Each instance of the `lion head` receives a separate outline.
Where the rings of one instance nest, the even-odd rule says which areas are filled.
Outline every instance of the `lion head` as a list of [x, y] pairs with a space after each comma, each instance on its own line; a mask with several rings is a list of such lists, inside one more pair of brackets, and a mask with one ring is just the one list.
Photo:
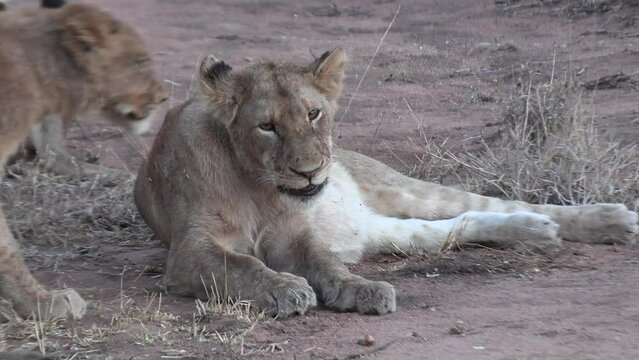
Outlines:
[[239, 71], [234, 71], [226, 64], [211, 56], [204, 59], [200, 67], [200, 81], [203, 94], [209, 101], [217, 119], [221, 119], [228, 132], [233, 153], [243, 171], [254, 176], [257, 183], [276, 189], [285, 197], [306, 200], [312, 199], [321, 192], [327, 182], [331, 161], [331, 130], [337, 106], [336, 101], [341, 92], [344, 66], [346, 59], [344, 49], [337, 48], [324, 54], [310, 64], [303, 66], [290, 64], [260, 63]]
[[61, 44], [84, 77], [91, 84], [92, 100], [88, 107], [92, 110], [98, 110], [116, 123], [135, 133], [145, 132], [149, 125], [147, 117], [156, 106], [166, 100], [166, 90], [156, 77], [152, 68], [149, 54], [142, 40], [131, 27], [117, 20], [110, 15], [91, 6], [72, 4], [59, 9], [55, 19], [59, 28]]

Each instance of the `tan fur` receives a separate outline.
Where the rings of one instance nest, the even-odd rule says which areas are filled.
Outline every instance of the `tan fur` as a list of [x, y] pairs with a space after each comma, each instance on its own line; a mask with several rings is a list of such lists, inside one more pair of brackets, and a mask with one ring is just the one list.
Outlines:
[[[328, 307], [341, 311], [382, 314], [396, 310], [394, 288], [387, 283], [370, 281], [350, 273], [341, 261], [356, 261], [364, 254], [418, 248], [435, 252], [452, 243], [491, 243], [502, 247], [544, 251], [559, 245], [558, 228], [563, 236], [586, 241], [629, 241], [637, 231], [637, 215], [621, 205], [595, 205], [584, 207], [535, 206], [484, 197], [408, 178], [363, 155], [331, 147], [331, 129], [341, 85], [345, 51], [336, 48], [307, 66], [265, 63], [236, 72], [211, 56], [203, 60], [200, 73], [201, 94], [170, 111], [156, 139], [146, 164], [140, 169], [135, 188], [136, 203], [143, 216], [169, 251], [164, 282], [168, 290], [179, 294], [205, 298], [213, 293], [254, 300], [258, 306], [282, 316], [303, 312], [315, 304], [315, 294]], [[312, 109], [321, 109], [322, 117], [310, 122]], [[327, 184], [315, 194], [318, 184]]]
[[[96, 8], [83, 5], [70, 5], [58, 10], [44, 11], [38, 10], [0, 15], [0, 166], [4, 166], [8, 158], [34, 127], [38, 127], [48, 114], [59, 114], [65, 119], [89, 112], [103, 113], [117, 123], [125, 125], [145, 118], [154, 106], [166, 99], [165, 91], [151, 69], [147, 50], [139, 37], [131, 28]], [[40, 305], [40, 315], [81, 317], [85, 311], [85, 302], [72, 288], [55, 292], [46, 291], [30, 273], [26, 267], [15, 241], [4, 220], [4, 215], [0, 213], [0, 296], [11, 300], [19, 313], [25, 317], [37, 312]], [[124, 103], [127, 107], [126, 112], [120, 111]]]

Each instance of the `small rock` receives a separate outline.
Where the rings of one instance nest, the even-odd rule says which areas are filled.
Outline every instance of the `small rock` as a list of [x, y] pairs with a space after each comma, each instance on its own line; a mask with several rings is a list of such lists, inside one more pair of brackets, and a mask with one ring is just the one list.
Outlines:
[[357, 340], [357, 343], [362, 346], [368, 346], [366, 347], [373, 346], [376, 342], [376, 340], [370, 335], [365, 335], [365, 336]]
[[472, 73], [471, 69], [467, 68], [456, 69], [451, 75], [450, 73], [450, 77], [463, 77], [467, 76], [472, 75]]
[[454, 335], [460, 336], [465, 334], [464, 333], [466, 332], [467, 328], [466, 324], [462, 321], [457, 321], [457, 323], [453, 326], [449, 328], [449, 334]]

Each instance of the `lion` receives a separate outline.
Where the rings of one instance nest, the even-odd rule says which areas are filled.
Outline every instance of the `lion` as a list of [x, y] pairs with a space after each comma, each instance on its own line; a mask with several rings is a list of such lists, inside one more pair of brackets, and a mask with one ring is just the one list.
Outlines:
[[279, 318], [304, 313], [319, 302], [336, 311], [356, 311], [363, 314], [384, 314], [396, 311], [395, 289], [388, 282], [369, 280], [351, 273], [345, 264], [359, 261], [364, 255], [421, 249], [436, 252], [453, 245], [483, 244], [526, 251], [551, 251], [562, 245], [562, 239], [594, 243], [626, 243], [634, 241], [638, 228], [638, 216], [619, 203], [576, 206], [535, 205], [483, 196], [410, 178], [366, 156], [332, 146], [331, 131], [343, 80], [346, 57], [344, 49], [336, 48], [306, 65], [266, 62], [253, 65], [238, 71], [212, 56], [206, 57], [199, 67], [199, 94], [168, 112], [146, 162], [139, 171], [135, 187], [135, 200], [139, 210], [161, 242], [169, 248], [163, 284], [168, 292], [205, 299], [213, 295], [251, 300], [260, 308]]
[[[63, 118], [57, 114], [48, 114], [43, 121], [32, 129], [30, 135], [22, 146], [19, 147], [18, 151], [9, 158], [6, 165], [10, 165], [22, 160], [28, 161], [37, 159], [44, 169], [54, 174], [61, 175], [83, 176], [92, 174], [113, 175], [120, 174], [120, 171], [80, 161], [68, 153], [66, 146], [66, 138], [67, 132], [75, 119]], [[42, 0], [40, 3], [41, 8], [48, 9], [53, 9], [65, 6], [66, 0]], [[6, 10], [6, 1], [0, 0], [0, 11]]]
[[[77, 115], [92, 112], [104, 114], [116, 123], [132, 131], [145, 127], [152, 110], [167, 99], [166, 91], [152, 69], [149, 53], [141, 39], [133, 29], [110, 15], [92, 6], [71, 4], [60, 9], [47, 11], [35, 10], [0, 15], [0, 133], [0, 166], [4, 166], [8, 158], [25, 139], [33, 128], [37, 128], [48, 114], [58, 114], [65, 118], [72, 118]], [[82, 317], [86, 309], [85, 301], [72, 289], [48, 291], [35, 279], [26, 266], [15, 240], [7, 225], [4, 214], [0, 211], [0, 297], [10, 300], [19, 315], [26, 317], [37, 314], [43, 317]]]
[[[122, 171], [84, 162], [74, 157], [68, 152], [66, 144], [68, 130], [76, 120], [75, 118], [63, 117], [58, 114], [48, 114], [42, 122], [33, 127], [29, 136], [23, 145], [19, 147], [17, 152], [9, 158], [6, 165], [11, 165], [17, 162], [36, 160], [43, 169], [56, 175], [84, 177], [88, 175], [118, 175], [123, 173]], [[41, 0], [41, 7], [45, 9], [54, 9], [64, 6], [66, 2], [62, 0]], [[136, 123], [135, 133], [141, 134], [150, 129], [150, 120]], [[2, 4], [0, 0], [0, 10], [4, 10]]]

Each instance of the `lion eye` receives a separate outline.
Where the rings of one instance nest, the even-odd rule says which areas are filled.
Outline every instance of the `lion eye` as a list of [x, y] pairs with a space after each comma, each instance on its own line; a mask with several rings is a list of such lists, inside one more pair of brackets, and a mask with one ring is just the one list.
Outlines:
[[257, 126], [262, 130], [268, 132], [274, 132], [275, 130], [275, 126], [273, 123], [269, 122], [264, 122], [266, 123], [261, 123]]
[[321, 115], [321, 110], [317, 109], [311, 109], [308, 113], [308, 119], [312, 122], [318, 119]]

